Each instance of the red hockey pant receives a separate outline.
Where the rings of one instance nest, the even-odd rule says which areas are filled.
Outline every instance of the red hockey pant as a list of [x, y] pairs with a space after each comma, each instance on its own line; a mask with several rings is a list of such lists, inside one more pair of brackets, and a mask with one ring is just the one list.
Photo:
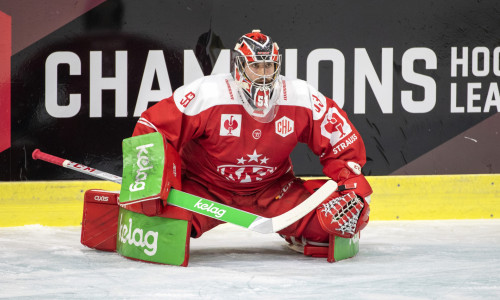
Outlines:
[[[274, 217], [286, 212], [298, 205], [311, 195], [304, 186], [304, 181], [289, 174], [271, 184], [266, 186], [257, 193], [248, 195], [239, 195], [212, 185], [199, 179], [185, 178], [182, 183], [182, 190], [188, 193], [224, 204], [265, 217]], [[310, 241], [319, 242], [328, 242], [328, 234], [322, 229], [316, 216], [316, 210], [314, 210], [298, 221], [286, 228], [278, 232], [279, 234], [301, 238], [303, 237]], [[205, 232], [223, 223], [224, 222], [195, 213], [193, 213], [193, 228], [196, 232], [191, 235], [195, 237], [199, 237]]]

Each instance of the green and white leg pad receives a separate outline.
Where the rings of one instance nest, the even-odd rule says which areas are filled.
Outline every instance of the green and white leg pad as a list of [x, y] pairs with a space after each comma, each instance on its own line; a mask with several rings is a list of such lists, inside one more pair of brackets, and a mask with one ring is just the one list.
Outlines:
[[191, 223], [187, 220], [174, 219], [157, 216], [150, 217], [145, 215], [120, 208], [119, 215], [117, 242], [117, 247], [116, 251], [127, 258], [149, 262], [173, 265], [187, 266], [189, 257], [189, 244]]
[[330, 262], [334, 262], [354, 257], [359, 251], [359, 232], [351, 238], [343, 238], [338, 236], [330, 235], [330, 239], [329, 243], [319, 243], [308, 241], [304, 239], [297, 239], [293, 237], [286, 237], [286, 240], [289, 242], [288, 247], [293, 250], [308, 256], [317, 257], [324, 257]]

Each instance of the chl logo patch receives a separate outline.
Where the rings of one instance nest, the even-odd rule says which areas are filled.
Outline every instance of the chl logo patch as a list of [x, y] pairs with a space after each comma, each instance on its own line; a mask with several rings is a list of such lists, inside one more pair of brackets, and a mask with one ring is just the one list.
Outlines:
[[221, 119], [220, 136], [235, 136], [239, 137], [241, 132], [242, 115], [240, 114], [221, 114]]
[[275, 122], [275, 130], [277, 134], [283, 137], [285, 137], [294, 132], [294, 121], [284, 116]]

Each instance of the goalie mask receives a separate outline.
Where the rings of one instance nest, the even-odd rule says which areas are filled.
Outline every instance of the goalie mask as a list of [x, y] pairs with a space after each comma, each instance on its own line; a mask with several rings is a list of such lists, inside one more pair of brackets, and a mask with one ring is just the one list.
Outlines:
[[238, 41], [234, 49], [234, 79], [240, 88], [239, 91], [240, 95], [243, 100], [243, 104], [248, 113], [255, 119], [261, 122], [269, 122], [273, 119], [277, 112], [278, 107], [276, 103], [280, 95], [281, 87], [280, 73], [281, 63], [281, 56], [278, 51], [278, 45], [268, 36], [260, 33], [260, 30], [253, 30], [252, 33], [244, 34]]

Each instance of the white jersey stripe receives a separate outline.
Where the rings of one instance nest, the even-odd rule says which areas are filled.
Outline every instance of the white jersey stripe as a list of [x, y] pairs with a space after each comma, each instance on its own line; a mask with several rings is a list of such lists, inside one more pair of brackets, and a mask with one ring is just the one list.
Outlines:
[[137, 123], [142, 124], [155, 130], [156, 131], [158, 131], [158, 129], [150, 122], [146, 119], [141, 117], [138, 121]]

